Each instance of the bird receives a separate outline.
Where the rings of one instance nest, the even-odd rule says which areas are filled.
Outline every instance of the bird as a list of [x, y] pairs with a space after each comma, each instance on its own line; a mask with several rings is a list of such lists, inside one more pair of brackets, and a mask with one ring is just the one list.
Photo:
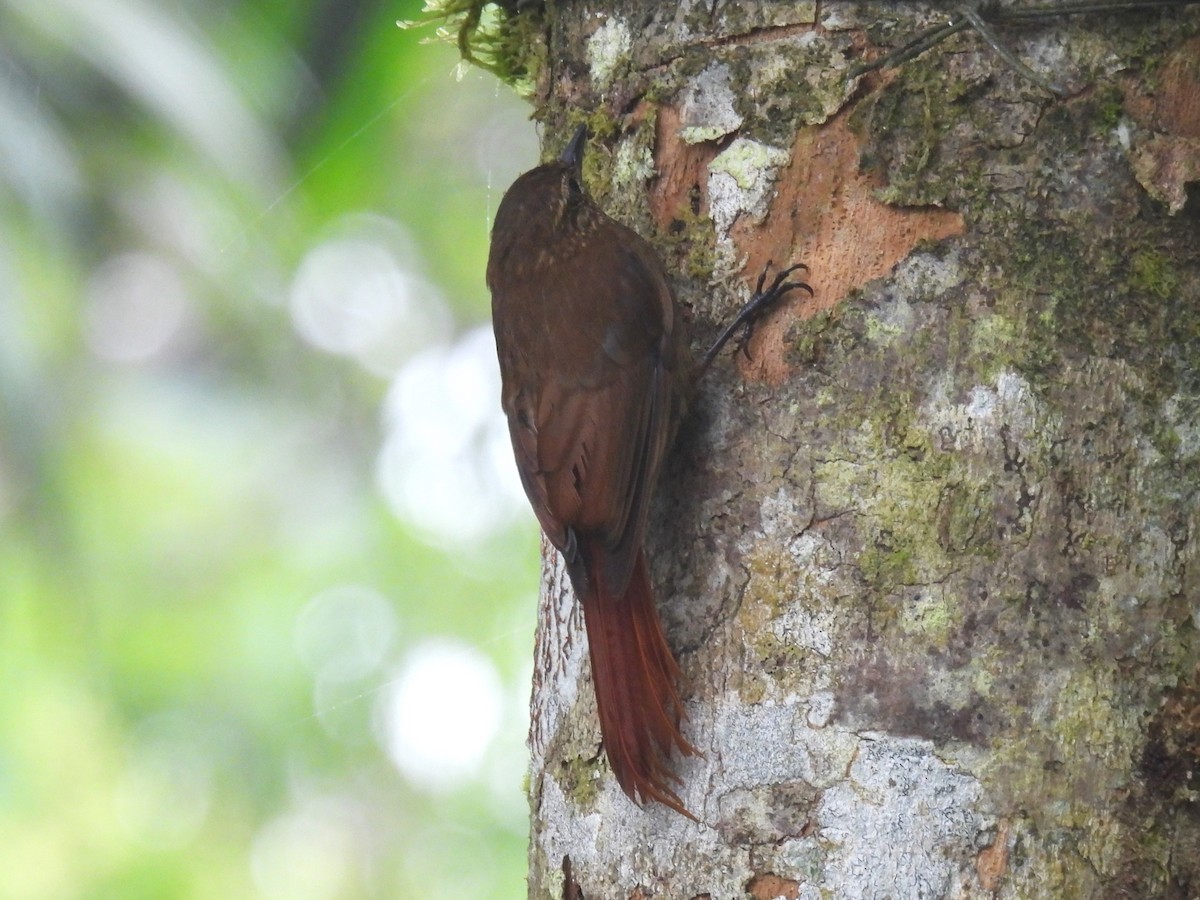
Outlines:
[[786, 278], [803, 264], [782, 270], [765, 290], [765, 270], [753, 298], [698, 362], [693, 363], [670, 278], [651, 243], [601, 210], [583, 188], [581, 169], [588, 129], [580, 125], [558, 158], [518, 176], [503, 197], [494, 218], [486, 273], [501, 379], [501, 398], [521, 483], [545, 536], [562, 557], [575, 594], [582, 607], [603, 749], [619, 787], [638, 804], [653, 800], [695, 820], [680, 798], [671, 756], [699, 754], [680, 729], [686, 713], [678, 691], [680, 669], [662, 630], [643, 546], [654, 487], [694, 385], [728, 339], [741, 329], [743, 347], [756, 318], [791, 290], [810, 286]]

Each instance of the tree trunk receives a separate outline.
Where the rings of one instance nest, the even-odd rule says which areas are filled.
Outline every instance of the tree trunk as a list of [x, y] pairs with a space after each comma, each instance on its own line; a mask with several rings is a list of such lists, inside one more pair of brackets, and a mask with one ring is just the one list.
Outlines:
[[701, 347], [734, 312], [765, 263], [807, 262], [816, 298], [797, 297], [756, 329], [746, 356], [723, 355], [702, 384], [659, 486], [647, 547], [666, 630], [682, 665], [687, 737], [705, 756], [678, 762], [682, 798], [700, 824], [659, 806], [636, 807], [620, 791], [601, 756], [582, 620], [557, 557], [548, 552], [537, 636], [532, 730], [530, 897], [535, 898], [1100, 897], [1200, 897], [1200, 513], [1200, 17], [1196, 8], [995, 24], [998, 41], [1063, 94], [1053, 96], [968, 29], [899, 66], [852, 77], [853, 68], [947, 17], [923, 4], [837, 3], [548, 2], [536, 101], [552, 152], [584, 115], [596, 136], [584, 172], [598, 203], [649, 238], [662, 253]]

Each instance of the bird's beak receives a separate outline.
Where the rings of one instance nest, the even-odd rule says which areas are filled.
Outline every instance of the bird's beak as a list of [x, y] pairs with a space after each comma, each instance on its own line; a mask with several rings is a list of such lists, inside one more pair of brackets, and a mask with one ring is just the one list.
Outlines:
[[587, 135], [587, 124], [580, 124], [560, 155], [560, 162], [577, 169], [581, 166]]

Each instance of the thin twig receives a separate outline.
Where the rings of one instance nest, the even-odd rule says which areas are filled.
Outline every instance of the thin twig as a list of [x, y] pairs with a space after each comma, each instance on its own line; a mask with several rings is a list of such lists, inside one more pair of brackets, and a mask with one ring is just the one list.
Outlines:
[[991, 28], [975, 8], [965, 4], [959, 8], [962, 15], [968, 20], [975, 30], [1010, 67], [1031, 82], [1055, 96], [1062, 96], [1062, 92], [1024, 63], [1002, 43]]
[[849, 76], [852, 80], [872, 71], [896, 67], [926, 52], [962, 30], [972, 27], [1004, 61], [1025, 78], [1060, 97], [1061, 91], [1027, 66], [1000, 42], [988, 23], [1006, 23], [1053, 18], [1092, 13], [1128, 12], [1134, 10], [1188, 6], [1198, 4], [1200, 0], [1104, 0], [1080, 0], [1082, 1], [1013, 8], [998, 8], [989, 3], [982, 6], [963, 5], [958, 8], [961, 18], [924, 30], [908, 40], [905, 44], [876, 60], [858, 65], [851, 69]]
[[1024, 19], [1035, 19], [1091, 13], [1120, 12], [1138, 9], [1193, 5], [1200, 0], [1125, 0], [1121, 2], [1080, 2], [997, 9], [992, 15], [993, 21], [1016, 21]]
[[954, 34], [965, 29], [969, 23], [962, 21], [932, 27], [918, 34], [901, 47], [878, 59], [868, 63], [862, 63], [852, 69], [849, 76], [853, 79], [876, 69], [894, 68], [932, 48]]

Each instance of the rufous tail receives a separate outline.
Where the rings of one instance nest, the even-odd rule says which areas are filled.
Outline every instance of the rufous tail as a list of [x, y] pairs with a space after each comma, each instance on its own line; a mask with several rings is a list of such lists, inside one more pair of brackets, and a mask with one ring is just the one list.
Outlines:
[[589, 584], [582, 600], [603, 744], [612, 770], [623, 791], [636, 802], [658, 801], [695, 821], [671, 785], [681, 781], [669, 766], [673, 748], [688, 757], [699, 752], [681, 736], [680, 725], [684, 712], [675, 687], [680, 670], [663, 635], [643, 554], [640, 550], [628, 586], [621, 597], [605, 590], [602, 565], [589, 564]]

